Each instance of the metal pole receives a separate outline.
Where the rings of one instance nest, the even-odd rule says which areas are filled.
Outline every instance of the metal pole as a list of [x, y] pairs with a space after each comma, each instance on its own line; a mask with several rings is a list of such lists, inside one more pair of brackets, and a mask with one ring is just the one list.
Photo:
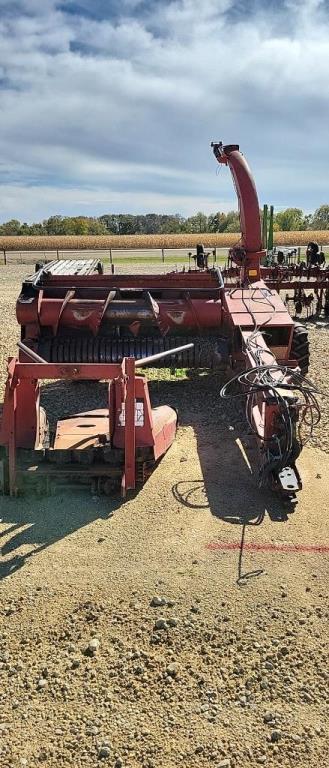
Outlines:
[[270, 209], [269, 226], [267, 247], [271, 252], [273, 249], [273, 234], [274, 214], [274, 208], [271, 204]]
[[144, 358], [137, 359], [135, 362], [135, 367], [141, 367], [150, 363], [168, 356], [173, 355], [185, 350], [190, 349], [194, 347], [194, 343], [190, 343], [185, 345], [158, 353]]
[[57, 249], [57, 260], [59, 260], [59, 249]]
[[7, 265], [7, 258], [6, 251], [4, 248], [3, 252], [4, 256], [4, 265]]
[[267, 204], [264, 204], [263, 208], [263, 212], [262, 233], [262, 240], [263, 248], [267, 250], [267, 222], [268, 208]]
[[165, 255], [164, 248], [161, 249], [162, 253], [162, 261], [164, 264], [165, 259]]
[[110, 263], [112, 266], [113, 261], [112, 263], [112, 248], [109, 249], [110, 259]]
[[20, 350], [21, 350], [31, 359], [35, 362], [41, 363], [43, 364], [47, 364], [47, 361], [45, 360], [40, 356], [32, 350], [26, 346], [23, 342], [20, 341], [16, 343]]

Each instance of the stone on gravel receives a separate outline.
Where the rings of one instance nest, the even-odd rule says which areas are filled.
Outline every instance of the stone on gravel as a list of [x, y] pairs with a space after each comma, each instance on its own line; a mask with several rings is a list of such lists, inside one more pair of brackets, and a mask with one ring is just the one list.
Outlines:
[[92, 655], [96, 654], [99, 649], [100, 643], [99, 639], [97, 638], [93, 638], [89, 641], [88, 645], [87, 650]]
[[282, 735], [280, 730], [273, 730], [271, 734], [271, 742], [278, 742], [281, 738]]
[[99, 758], [103, 759], [109, 757], [111, 753], [111, 750], [109, 746], [107, 745], [103, 745], [99, 747], [98, 754]]
[[155, 595], [152, 599], [150, 604], [151, 604], [152, 607], [157, 607], [166, 605], [166, 599], [157, 595]]
[[168, 665], [166, 669], [167, 674], [171, 676], [171, 677], [175, 677], [178, 675], [179, 671], [180, 668], [178, 663], [174, 662]]
[[154, 627], [157, 630], [165, 630], [169, 627], [165, 618], [160, 618], [156, 620]]

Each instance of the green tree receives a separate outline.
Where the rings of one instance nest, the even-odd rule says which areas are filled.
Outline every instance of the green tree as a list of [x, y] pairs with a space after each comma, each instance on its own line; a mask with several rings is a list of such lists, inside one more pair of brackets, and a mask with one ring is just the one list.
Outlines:
[[208, 224], [207, 216], [201, 212], [198, 212], [195, 216], [189, 217], [186, 221], [186, 231], [190, 233], [202, 233], [207, 232], [207, 222]]
[[165, 234], [177, 234], [181, 232], [184, 225], [184, 219], [180, 215], [176, 214], [172, 216], [166, 215], [161, 216], [160, 233]]
[[288, 208], [284, 210], [279, 212], [275, 216], [275, 221], [277, 228], [281, 231], [302, 230], [304, 227], [304, 215], [302, 210], [298, 208]]
[[29, 230], [28, 234], [33, 235], [45, 235], [46, 233], [44, 226], [42, 223], [31, 223], [33, 224], [29, 225]]
[[218, 213], [208, 215], [208, 232], [224, 232], [227, 224], [227, 218], [225, 214], [221, 212], [216, 212]]
[[20, 233], [21, 224], [20, 224], [19, 220], [14, 219], [9, 221], [2, 224], [1, 228], [2, 232], [0, 232], [4, 235], [13, 236], [19, 235]]
[[105, 226], [106, 232], [112, 234], [119, 234], [119, 225], [118, 216], [114, 214], [104, 214], [97, 219], [101, 224]]
[[50, 217], [46, 221], [45, 219], [43, 223], [44, 229], [46, 234], [51, 235], [59, 235], [64, 234], [63, 217], [59, 215], [55, 215]]
[[313, 217], [311, 218], [310, 227], [312, 229], [324, 230], [329, 229], [329, 205], [321, 205], [314, 213]]
[[221, 231], [232, 233], [236, 233], [240, 232], [241, 228], [240, 223], [240, 217], [238, 212], [234, 211], [229, 211], [226, 216], [226, 222], [225, 229]]
[[96, 235], [100, 235], [107, 234], [108, 231], [106, 226], [105, 223], [96, 218], [89, 218], [88, 221], [88, 233], [91, 234]]

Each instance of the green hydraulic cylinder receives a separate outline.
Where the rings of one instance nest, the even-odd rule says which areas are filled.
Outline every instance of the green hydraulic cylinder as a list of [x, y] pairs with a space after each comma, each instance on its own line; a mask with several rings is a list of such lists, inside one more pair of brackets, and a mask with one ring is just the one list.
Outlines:
[[274, 208], [272, 204], [270, 207], [269, 224], [268, 235], [267, 244], [267, 248], [270, 252], [271, 251], [273, 250], [273, 246], [274, 238], [273, 233], [274, 213]]
[[267, 250], [267, 224], [268, 212], [268, 208], [267, 204], [264, 204], [263, 209], [262, 233], [262, 237], [263, 249]]

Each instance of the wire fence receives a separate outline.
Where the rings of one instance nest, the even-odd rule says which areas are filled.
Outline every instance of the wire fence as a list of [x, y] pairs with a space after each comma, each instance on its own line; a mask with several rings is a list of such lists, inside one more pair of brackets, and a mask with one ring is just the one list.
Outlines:
[[[114, 266], [122, 264], [127, 265], [132, 264], [155, 264], [159, 266], [165, 264], [193, 266], [194, 262], [193, 257], [195, 249], [192, 245], [191, 249], [171, 249], [167, 248], [155, 249], [136, 249], [132, 250], [122, 249], [72, 250], [18, 251], [0, 251], [0, 264], [7, 265], [46, 263], [56, 260], [69, 259], [98, 259], [104, 263]], [[216, 264], [223, 264], [227, 261], [229, 249], [217, 247], [213, 249], [205, 249], [209, 256], [209, 265]], [[298, 254], [298, 260], [304, 260], [306, 247], [297, 245], [290, 246], [289, 251], [296, 247]], [[320, 250], [329, 251], [329, 244], [320, 244]]]
[[[110, 265], [136, 263], [173, 264], [177, 263], [182, 264], [194, 263], [193, 258], [194, 251], [193, 247], [190, 249], [168, 249], [164, 248], [158, 249], [136, 249], [132, 250], [122, 249], [72, 250], [36, 251], [0, 251], [0, 260], [5, 265], [22, 264], [49, 263], [50, 261], [66, 259], [87, 259], [94, 258]], [[228, 248], [216, 248], [205, 251], [209, 254], [209, 263], [224, 263], [228, 255]]]

